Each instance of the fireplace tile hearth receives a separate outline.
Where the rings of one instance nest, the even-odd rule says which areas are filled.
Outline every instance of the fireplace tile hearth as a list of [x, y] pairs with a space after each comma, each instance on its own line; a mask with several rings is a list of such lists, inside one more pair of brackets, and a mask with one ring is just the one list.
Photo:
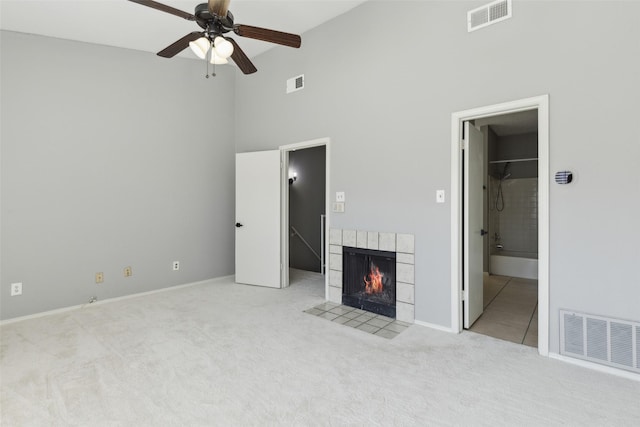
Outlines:
[[354, 230], [343, 230], [342, 238], [343, 240], [343, 246], [356, 247], [357, 243], [356, 231]]
[[379, 233], [377, 232], [368, 232], [367, 235], [367, 249], [378, 250], [379, 248], [379, 243], [378, 241], [379, 237]]
[[396, 293], [397, 297], [397, 301], [403, 302], [411, 304], [414, 304], [414, 295], [415, 293], [413, 284], [410, 284], [401, 282], [397, 282]]
[[396, 237], [395, 233], [379, 233], [379, 250], [386, 251], [396, 252]]
[[410, 323], [401, 321], [348, 306], [341, 305], [330, 302], [325, 302], [309, 309], [304, 312], [333, 322], [345, 326], [350, 327], [378, 336], [388, 339], [394, 338], [409, 327]]
[[[415, 239], [414, 234], [405, 234], [386, 232], [358, 230], [345, 230], [330, 228], [330, 243], [328, 264], [329, 274], [328, 300], [338, 304], [342, 303], [369, 310], [374, 313], [393, 317], [397, 320], [413, 324], [415, 317]], [[350, 257], [359, 250], [374, 251], [374, 253], [364, 253], [365, 256], [378, 257], [377, 262], [384, 258], [388, 260], [395, 259], [395, 263], [392, 268], [387, 262], [385, 268], [377, 263], [371, 268], [380, 266], [380, 275], [372, 269], [374, 277], [365, 275], [365, 286], [369, 281], [367, 277], [375, 284], [374, 278], [383, 277], [392, 277], [389, 288], [384, 284], [383, 289], [390, 289], [391, 294], [387, 294], [384, 299], [375, 298], [379, 292], [380, 286], [372, 287], [376, 292], [369, 292], [370, 288], [364, 288], [361, 292], [354, 283], [354, 277], [361, 277], [355, 274], [360, 267], [354, 268], [351, 259], [345, 266], [347, 253]], [[345, 283], [349, 283], [348, 287], [343, 286], [343, 280], [346, 268], [349, 272]], [[387, 254], [376, 254], [375, 251], [383, 251]], [[390, 299], [395, 299], [395, 308]], [[366, 291], [367, 295], [361, 293]]]
[[357, 238], [355, 247], [360, 248], [367, 248], [368, 240], [368, 233], [365, 231], [358, 230], [356, 233]]
[[414, 236], [409, 234], [397, 234], [397, 252], [405, 253], [409, 253], [414, 254], [415, 250]]
[[329, 312], [324, 312], [319, 314], [316, 316], [329, 320], [333, 320], [338, 317], [339, 317], [339, 315]]

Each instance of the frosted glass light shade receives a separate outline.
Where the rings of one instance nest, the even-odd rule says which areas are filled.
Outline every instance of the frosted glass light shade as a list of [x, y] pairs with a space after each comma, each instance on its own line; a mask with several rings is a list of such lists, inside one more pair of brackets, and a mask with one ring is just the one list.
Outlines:
[[204, 37], [198, 39], [189, 43], [189, 45], [192, 50], [200, 59], [204, 59], [210, 47], [210, 43], [208, 39]]
[[228, 63], [228, 60], [217, 55], [215, 49], [212, 49], [210, 63], [213, 64], [219, 65]]
[[218, 57], [225, 58], [225, 59], [229, 57], [233, 54], [234, 48], [233, 44], [224, 38], [219, 36], [214, 39], [214, 49]]

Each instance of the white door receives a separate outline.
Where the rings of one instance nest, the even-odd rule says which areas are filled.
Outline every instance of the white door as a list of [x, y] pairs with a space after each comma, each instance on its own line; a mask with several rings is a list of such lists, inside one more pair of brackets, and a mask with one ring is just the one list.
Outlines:
[[281, 185], [280, 150], [236, 154], [236, 228], [235, 251], [235, 279], [237, 283], [280, 288], [281, 284], [280, 274], [281, 270], [280, 248], [281, 216], [280, 218]]
[[463, 231], [464, 235], [464, 287], [465, 291], [464, 312], [464, 327], [469, 328], [483, 312], [483, 241], [484, 237], [483, 222], [483, 199], [484, 195], [483, 184], [483, 136], [481, 132], [468, 122], [464, 122], [464, 133], [465, 137], [464, 150], [464, 223]]

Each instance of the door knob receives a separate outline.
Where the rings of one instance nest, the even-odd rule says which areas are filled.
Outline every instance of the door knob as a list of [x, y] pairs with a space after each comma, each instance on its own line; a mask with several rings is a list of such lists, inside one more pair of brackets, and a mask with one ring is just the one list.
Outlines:
[[238, 222], [235, 224], [236, 229], [237, 228], [239, 228], [243, 226], [244, 225]]
[[485, 229], [481, 229], [480, 232], [481, 236], [483, 236], [489, 234], [488, 231], [483, 230]]

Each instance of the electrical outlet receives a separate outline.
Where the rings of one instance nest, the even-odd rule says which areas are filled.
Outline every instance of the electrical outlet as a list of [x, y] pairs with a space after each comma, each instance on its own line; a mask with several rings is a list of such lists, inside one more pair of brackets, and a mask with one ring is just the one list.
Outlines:
[[180, 262], [178, 261], [174, 261], [173, 264], [173, 271], [178, 271], [180, 268]]
[[17, 296], [22, 295], [22, 285], [24, 285], [20, 282], [21, 283], [12, 283], [11, 286], [11, 296]]
[[95, 283], [98, 284], [103, 283], [104, 281], [104, 274], [101, 272], [97, 272], [95, 275]]
[[128, 277], [132, 276], [132, 268], [129, 266], [124, 268], [124, 277]]

